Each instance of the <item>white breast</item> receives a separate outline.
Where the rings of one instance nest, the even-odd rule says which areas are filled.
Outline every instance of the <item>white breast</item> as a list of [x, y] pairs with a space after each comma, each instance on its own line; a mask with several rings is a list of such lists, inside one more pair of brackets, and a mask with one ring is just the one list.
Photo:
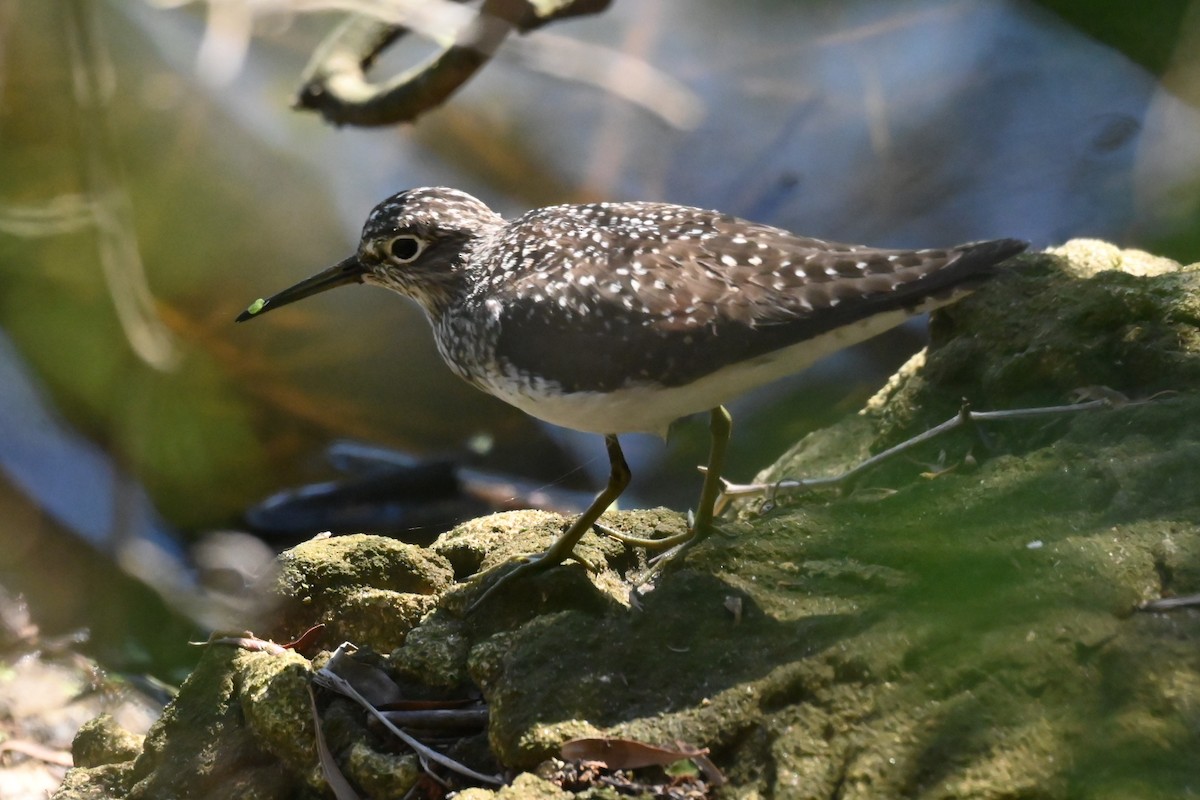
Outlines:
[[[485, 390], [536, 418], [571, 429], [602, 434], [647, 433], [665, 436], [668, 427], [675, 419], [722, 405], [749, 390], [804, 369], [825, 356], [895, 327], [911, 316], [909, 312], [898, 310], [875, 316], [783, 349], [720, 369], [684, 386], [664, 388], [651, 385], [634, 385], [608, 394], [583, 392], [568, 394], [556, 394], [552, 385], [488, 385]], [[912, 313], [919, 313], [958, 299], [931, 301]], [[594, 358], [596, 354], [580, 354], [584, 358]]]

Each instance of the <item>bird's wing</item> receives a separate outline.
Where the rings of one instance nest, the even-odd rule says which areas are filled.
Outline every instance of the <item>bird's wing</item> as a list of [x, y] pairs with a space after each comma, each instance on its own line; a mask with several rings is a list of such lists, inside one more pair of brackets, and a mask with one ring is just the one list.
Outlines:
[[[567, 391], [605, 391], [642, 380], [682, 386], [735, 360], [753, 358], [890, 310], [917, 310], [930, 299], [945, 297], [989, 276], [993, 265], [1025, 248], [1023, 242], [1000, 240], [946, 249], [911, 251], [877, 249], [822, 241], [713, 212], [662, 204], [635, 203], [572, 207], [589, 211], [575, 216], [571, 229], [512, 230], [522, 241], [539, 243], [522, 255], [536, 270], [514, 270], [513, 300], [500, 310], [500, 351], [516, 368], [534, 371], [553, 364], [555, 375], [580, 375]], [[536, 228], [543, 223], [535, 211], [516, 224]], [[563, 213], [546, 215], [561, 226]]]

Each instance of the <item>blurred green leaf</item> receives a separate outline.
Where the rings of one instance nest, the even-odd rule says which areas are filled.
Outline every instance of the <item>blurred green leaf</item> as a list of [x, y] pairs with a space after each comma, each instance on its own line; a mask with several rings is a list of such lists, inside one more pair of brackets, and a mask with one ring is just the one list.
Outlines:
[[1078, 29], [1101, 42], [1117, 50], [1156, 75], [1163, 75], [1170, 63], [1187, 17], [1190, 0], [1155, 0], [1151, 2], [1132, 2], [1122, 0], [1037, 0], [1037, 4], [1053, 12]]

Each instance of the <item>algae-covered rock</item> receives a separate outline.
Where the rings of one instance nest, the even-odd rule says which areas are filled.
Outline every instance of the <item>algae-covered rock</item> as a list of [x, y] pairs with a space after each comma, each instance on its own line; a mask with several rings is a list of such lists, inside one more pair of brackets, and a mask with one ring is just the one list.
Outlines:
[[[665, 744], [677, 739], [708, 747], [731, 781], [731, 792], [793, 797], [1168, 797], [1185, 793], [1200, 780], [1200, 762], [1191, 758], [1200, 706], [1200, 621], [1195, 613], [1142, 614], [1137, 604], [1164, 594], [1200, 592], [1200, 395], [1200, 269], [1166, 269], [1160, 260], [1074, 243], [1053, 256], [1025, 256], [1017, 273], [997, 280], [936, 318], [930, 352], [910, 363], [864, 413], [810, 436], [760, 477], [764, 482], [834, 473], [956, 414], [965, 397], [978, 410], [1069, 404], [1074, 396], [1112, 399], [1109, 409], [989, 425], [936, 440], [867, 476], [852, 495], [776, 496], [764, 516], [750, 508], [733, 524], [689, 555], [685, 566], [664, 576], [639, 612], [610, 606], [603, 615], [550, 610], [477, 641], [467, 663], [491, 704], [492, 747], [504, 763], [528, 770], [573, 736], [606, 734]], [[1137, 275], [1096, 269], [1101, 254], [1114, 266], [1136, 264]], [[727, 611], [729, 597], [740, 600], [740, 618]], [[1070, 260], [1082, 249], [1091, 255], [1077, 266]], [[1145, 406], [1123, 403], [1160, 394]]]
[[437, 594], [450, 586], [454, 577], [448, 562], [433, 551], [379, 536], [353, 535], [316, 539], [297, 546], [281, 555], [276, 591], [280, 601], [280, 617], [270, 633], [288, 641], [319, 622], [325, 625], [325, 641], [335, 645], [344, 640], [383, 651], [393, 648], [416, 623], [436, 605]]
[[294, 653], [247, 652], [229, 646], [212, 645], [207, 648], [198, 665], [146, 737], [145, 748], [135, 763], [130, 798], [205, 798], [232, 797], [260, 799], [298, 797], [317, 769], [306, 687], [307, 661]]
[[[645, 567], [645, 556], [614, 539], [588, 531], [576, 546], [572, 557], [561, 568], [533, 575], [498, 604], [490, 604], [483, 612], [494, 623], [518, 621], [546, 609], [577, 608], [599, 614], [610, 606], [629, 607], [629, 588], [623, 576], [627, 572]], [[519, 511], [494, 514], [461, 524], [435, 541], [430, 547], [454, 564], [456, 574], [467, 576], [510, 567], [514, 561], [547, 548], [570, 526], [571, 519], [558, 514], [539, 511]], [[680, 514], [659, 508], [646, 510], [609, 512], [598, 522], [632, 536], [644, 538], [667, 537], [684, 531], [686, 523]], [[478, 592], [478, 581], [461, 584], [448, 593], [441, 606], [460, 616]]]
[[80, 766], [69, 770], [63, 782], [53, 796], [54, 800], [111, 800], [115, 798], [124, 798], [128, 796], [129, 778], [132, 761], [91, 767]]
[[[375, 650], [377, 666], [411, 696], [479, 692], [488, 705], [487, 744], [513, 781], [501, 790], [467, 788], [460, 798], [563, 797], [543, 765], [569, 738], [605, 736], [704, 747], [728, 780], [721, 797], [962, 798], [1161, 798], [1189, 796], [1200, 783], [1200, 611], [1139, 611], [1143, 601], [1200, 592], [1200, 273], [1098, 243], [1071, 243], [1052, 253], [1021, 257], [1016, 268], [935, 317], [929, 350], [906, 366], [862, 412], [807, 437], [758, 477], [763, 483], [835, 473], [957, 414], [965, 399], [975, 411], [1061, 405], [1080, 399], [1108, 399], [1106, 407], [966, 426], [888, 461], [841, 494], [777, 492], [750, 502], [638, 597], [624, 581], [647, 570], [645, 554], [589, 532], [569, 562], [499, 591], [473, 616], [463, 613], [488, 572], [548, 545], [569, 520], [541, 512], [511, 512], [466, 523], [425, 550], [360, 536], [307, 543], [284, 555], [279, 592], [290, 600], [276, 633], [291, 636], [317, 622]], [[72, 799], [109, 786], [113, 797], [329, 797], [317, 778], [302, 658], [210, 647], [131, 769], [109, 766], [71, 772]], [[365, 797], [399, 796], [417, 769], [404, 747], [384, 747], [358, 707], [339, 700], [322, 704], [330, 749]], [[683, 515], [654, 510], [610, 513], [604, 523], [636, 536], [678, 532]], [[479, 759], [482, 735], [443, 746]]]
[[529, 773], [517, 775], [512, 784], [494, 792], [482, 789], [468, 789], [456, 795], [457, 800], [506, 800], [563, 800], [578, 796], [564, 791], [548, 781]]
[[144, 737], [122, 729], [108, 713], [102, 715], [84, 724], [77, 733], [72, 744], [72, 753], [74, 765], [82, 767], [93, 767], [130, 761], [142, 751]]

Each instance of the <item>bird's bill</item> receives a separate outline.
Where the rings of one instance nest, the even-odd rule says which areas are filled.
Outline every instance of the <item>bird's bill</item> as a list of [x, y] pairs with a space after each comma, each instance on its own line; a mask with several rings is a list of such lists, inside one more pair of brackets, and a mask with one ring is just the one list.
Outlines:
[[346, 284], [363, 282], [366, 270], [356, 256], [352, 256], [268, 298], [257, 300], [237, 317], [237, 322], [242, 322], [258, 316], [268, 311]]

